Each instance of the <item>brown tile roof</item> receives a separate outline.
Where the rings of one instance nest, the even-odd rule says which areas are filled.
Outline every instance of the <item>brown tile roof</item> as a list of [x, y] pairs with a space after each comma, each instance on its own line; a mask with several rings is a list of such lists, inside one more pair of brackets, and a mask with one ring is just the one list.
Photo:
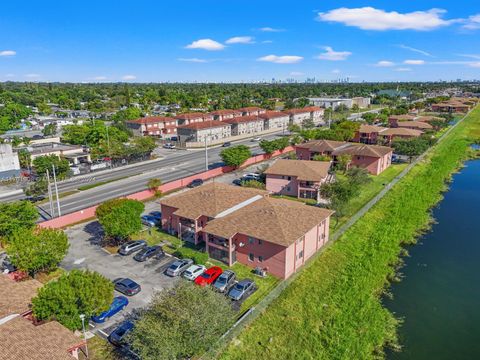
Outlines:
[[209, 117], [209, 114], [207, 114], [199, 112], [195, 112], [191, 113], [186, 113], [177, 115], [173, 118], [178, 119], [192, 119]]
[[361, 133], [378, 133], [386, 129], [385, 127], [381, 127], [373, 125], [363, 124], [361, 124], [358, 131]]
[[389, 116], [389, 120], [407, 121], [415, 120], [415, 116], [406, 114], [401, 114], [403, 115], [393, 115]]
[[318, 106], [306, 106], [308, 107], [304, 107], [303, 110], [306, 110], [311, 112], [318, 111], [322, 111], [323, 113], [324, 109]]
[[333, 213], [333, 211], [316, 207], [306, 205], [300, 202], [289, 200], [265, 197], [224, 217], [213, 220], [208, 223], [205, 229], [206, 232], [225, 238], [229, 238], [238, 233], [287, 247], [303, 236], [307, 232], [327, 218]]
[[19, 282], [14, 281], [4, 274], [0, 274], [0, 319], [8, 315], [25, 313], [31, 309], [31, 299], [37, 295], [37, 290], [43, 285], [36, 280], [27, 280]]
[[388, 128], [381, 132], [380, 135], [391, 136], [408, 136], [417, 137], [423, 134], [423, 132], [419, 130], [406, 128]]
[[327, 140], [313, 140], [302, 144], [296, 145], [297, 148], [308, 149], [311, 151], [316, 152], [322, 153], [325, 152], [332, 152], [338, 147], [345, 144], [346, 143], [341, 141]]
[[393, 152], [393, 149], [389, 147], [377, 145], [370, 145], [351, 143], [345, 143], [349, 144], [338, 148], [332, 152], [332, 155], [337, 155], [348, 154], [354, 156], [362, 156], [378, 158], [382, 157], [391, 152]]
[[209, 113], [209, 115], [215, 115], [213, 116], [222, 115], [234, 115], [238, 114], [241, 115], [242, 113], [242, 112], [238, 110], [224, 109], [220, 109], [222, 110], [217, 110]]
[[409, 128], [428, 129], [433, 129], [433, 126], [427, 123], [428, 122], [414, 121], [400, 121], [402, 122], [398, 122], [397, 126], [400, 127]]
[[198, 130], [205, 129], [222, 127], [229, 126], [231, 126], [224, 121], [217, 121], [212, 120], [208, 121], [193, 123], [186, 125], [178, 126], [177, 129], [191, 129]]
[[275, 118], [289, 116], [287, 113], [278, 111], [268, 111], [266, 112], [257, 116], [263, 119], [273, 119]]
[[83, 340], [77, 337], [70, 331], [57, 322], [53, 321], [40, 325], [35, 325], [29, 320], [19, 316], [8, 321], [0, 325], [0, 360], [30, 360], [35, 359], [44, 360], [71, 360], [75, 358], [67, 351], [70, 349], [76, 348], [83, 345]]
[[293, 109], [283, 110], [287, 113], [291, 115], [306, 113], [310, 113], [312, 111], [306, 108], [291, 108]]
[[307, 181], [320, 181], [327, 177], [331, 164], [330, 162], [326, 161], [293, 160], [279, 159], [263, 173], [275, 175], [296, 176], [298, 180]]
[[224, 119], [223, 122], [233, 124], [243, 123], [247, 122], [260, 121], [263, 123], [263, 119], [258, 116], [252, 115], [248, 116], [244, 116], [227, 119]]
[[163, 117], [159, 116], [161, 117], [147, 117], [141, 118], [134, 120], [129, 120], [125, 122], [129, 123], [146, 124], [158, 123], [175, 121], [177, 120], [171, 117]]
[[213, 218], [220, 213], [232, 207], [257, 195], [268, 195], [267, 191], [250, 188], [239, 187], [216, 182], [212, 182], [171, 197], [163, 199], [160, 204], [179, 209], [175, 211], [176, 215], [190, 219], [195, 219], [203, 215]]
[[416, 118], [415, 121], [425, 122], [436, 121], [446, 121], [446, 119], [442, 117], [430, 116], [420, 116]]

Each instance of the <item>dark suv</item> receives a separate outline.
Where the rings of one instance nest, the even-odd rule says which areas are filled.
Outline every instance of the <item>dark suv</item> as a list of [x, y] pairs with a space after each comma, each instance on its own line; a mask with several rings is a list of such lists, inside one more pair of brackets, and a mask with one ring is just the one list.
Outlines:
[[141, 262], [145, 261], [155, 256], [158, 258], [162, 256], [164, 254], [162, 248], [159, 246], [151, 246], [143, 249], [134, 256], [134, 260]]
[[197, 187], [203, 185], [203, 180], [201, 179], [195, 179], [191, 182], [190, 183], [187, 187], [192, 188]]

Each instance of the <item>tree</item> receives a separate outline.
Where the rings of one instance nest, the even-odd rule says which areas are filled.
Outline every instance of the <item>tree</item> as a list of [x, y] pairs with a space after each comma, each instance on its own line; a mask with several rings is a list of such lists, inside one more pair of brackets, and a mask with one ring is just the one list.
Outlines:
[[132, 154], [136, 154], [140, 155], [149, 154], [155, 149], [157, 145], [156, 145], [155, 141], [152, 137], [146, 136], [142, 136], [144, 137], [136, 137], [130, 142], [130, 146], [129, 151]]
[[264, 184], [263, 182], [256, 180], [250, 180], [248, 181], [244, 181], [241, 183], [243, 187], [247, 187], [252, 188], [265, 190], [266, 188], [265, 182]]
[[46, 125], [42, 131], [43, 135], [46, 136], [51, 136], [56, 134], [57, 130], [57, 125], [56, 123], [53, 123]]
[[141, 110], [136, 107], [130, 107], [126, 109], [118, 111], [115, 115], [112, 116], [112, 120], [116, 122], [122, 122], [126, 120], [132, 120], [140, 118], [142, 114]]
[[8, 245], [6, 251], [13, 264], [19, 269], [27, 272], [32, 276], [38, 272], [54, 270], [65, 256], [69, 246], [68, 239], [65, 233], [60, 230], [45, 228], [40, 228], [33, 230], [18, 230], [9, 235], [7, 241]]
[[162, 183], [161, 179], [157, 178], [152, 178], [151, 180], [150, 178], [147, 184], [149, 190], [153, 193], [156, 198], [158, 198], [162, 196], [162, 192], [160, 188], [160, 187], [162, 184]]
[[350, 167], [346, 172], [346, 175], [350, 184], [359, 187], [368, 183], [372, 181], [371, 177], [366, 169], [355, 166], [352, 166], [354, 167]]
[[352, 156], [348, 154], [342, 154], [338, 156], [337, 157], [337, 169], [342, 171], [346, 172], [349, 165], [352, 159]]
[[32, 299], [32, 308], [35, 318], [39, 320], [56, 320], [71, 330], [79, 329], [82, 325], [80, 314], [84, 314], [87, 319], [108, 309], [113, 299], [113, 293], [114, 287], [113, 283], [102, 275], [98, 273], [86, 270], [73, 270], [68, 273], [64, 273], [58, 280], [49, 282], [39, 289], [37, 297]]
[[148, 309], [144, 312], [136, 323], [132, 333], [128, 336], [133, 349], [143, 360], [170, 359], [181, 359], [192, 358], [205, 352], [211, 345], [212, 341], [219, 338], [233, 323], [235, 314], [227, 298], [221, 294], [214, 291], [209, 287], [201, 287], [185, 282], [179, 282], [173, 289], [165, 289], [155, 295]]
[[53, 166], [55, 166], [55, 171], [57, 179], [64, 179], [69, 175], [70, 171], [70, 166], [68, 160], [63, 159], [53, 154], [51, 155], [39, 156], [33, 160], [33, 165], [37, 174], [37, 175], [41, 176], [46, 174], [47, 169], [48, 169], [50, 177], [53, 178]]
[[312, 160], [317, 161], [330, 161], [332, 160], [330, 156], [321, 154], [317, 154], [313, 156]]
[[142, 226], [140, 217], [144, 209], [144, 204], [140, 201], [128, 199], [113, 199], [105, 202], [96, 208], [96, 215], [105, 232], [106, 237], [117, 243], [126, 240], [132, 234], [141, 230]]
[[220, 154], [223, 161], [227, 166], [231, 166], [238, 167], [244, 163], [248, 159], [252, 156], [251, 150], [248, 146], [244, 145], [239, 145], [234, 147], [224, 149]]
[[267, 154], [271, 154], [275, 151], [277, 150], [277, 146], [274, 140], [270, 141], [266, 140], [261, 140], [259, 144], [261, 149]]
[[19, 231], [31, 229], [35, 226], [36, 221], [38, 218], [38, 212], [34, 205], [26, 201], [16, 201], [18, 202], [4, 203], [0, 203], [0, 237], [8, 238], [13, 233]]
[[35, 181], [34, 182], [29, 184], [27, 188], [25, 190], [25, 194], [28, 196], [32, 196], [41, 195], [47, 192], [48, 188], [48, 184], [46, 178], [46, 176], [39, 178]]
[[344, 179], [338, 179], [335, 182], [325, 183], [320, 186], [320, 195], [324, 198], [329, 200], [329, 207], [335, 211], [335, 216], [337, 220], [344, 215], [347, 206], [349, 202], [356, 194], [357, 188], [351, 184], [348, 180]]
[[434, 144], [435, 140], [425, 136], [414, 138], [394, 138], [392, 145], [394, 149], [396, 154], [403, 155], [411, 157], [420, 155], [427, 150], [430, 146]]
[[31, 156], [30, 152], [26, 149], [21, 149], [18, 151], [18, 155], [20, 166], [23, 168], [29, 168], [31, 163]]

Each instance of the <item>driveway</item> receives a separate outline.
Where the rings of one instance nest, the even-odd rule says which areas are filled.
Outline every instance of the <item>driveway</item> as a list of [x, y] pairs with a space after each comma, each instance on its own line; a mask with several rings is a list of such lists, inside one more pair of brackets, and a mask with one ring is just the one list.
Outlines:
[[[95, 324], [95, 329], [105, 330], [122, 321], [136, 309], [142, 308], [149, 304], [155, 292], [174, 285], [178, 278], [171, 278], [163, 274], [164, 270], [176, 259], [170, 256], [166, 256], [159, 260], [151, 259], [141, 263], [134, 260], [132, 255], [128, 256], [122, 256], [118, 254], [110, 254], [98, 245], [101, 238], [101, 227], [98, 222], [95, 221], [84, 224], [80, 224], [69, 228], [65, 231], [69, 238], [70, 246], [68, 253], [60, 265], [66, 270], [79, 269], [89, 269], [100, 273], [111, 280], [124, 277], [128, 277], [140, 284], [143, 290], [138, 294], [128, 298], [129, 304], [125, 311], [114, 316], [106, 322], [102, 324]], [[115, 291], [115, 296], [123, 295]], [[104, 331], [108, 334], [110, 331]]]

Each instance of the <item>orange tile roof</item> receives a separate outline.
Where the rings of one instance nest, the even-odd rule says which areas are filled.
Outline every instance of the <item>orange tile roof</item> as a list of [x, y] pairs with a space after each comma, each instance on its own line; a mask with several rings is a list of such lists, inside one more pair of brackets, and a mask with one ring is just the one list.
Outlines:
[[406, 121], [402, 122], [398, 122], [397, 126], [400, 127], [410, 128], [427, 129], [433, 129], [433, 126], [426, 122], [416, 121]]
[[275, 118], [289, 116], [287, 113], [278, 111], [266, 111], [265, 113], [261, 114], [260, 114], [257, 116], [263, 119], [273, 119]]
[[258, 116], [252, 115], [248, 116], [244, 116], [227, 119], [225, 119], [222, 121], [226, 123], [235, 124], [249, 122], [259, 121], [263, 122], [263, 119]]
[[378, 133], [386, 129], [385, 127], [381, 127], [373, 125], [363, 124], [361, 124], [358, 131], [361, 133]]
[[423, 134], [423, 132], [419, 130], [406, 128], [398, 127], [400, 128], [390, 128], [386, 129], [380, 133], [380, 135], [391, 136], [408, 136], [417, 137]]
[[204, 113], [198, 112], [195, 112], [191, 113], [186, 113], [177, 115], [173, 118], [178, 119], [188, 119], [188, 120], [192, 119], [209, 117], [211, 115]]
[[158, 123], [163, 122], [168, 122], [175, 121], [177, 120], [171, 117], [163, 117], [159, 116], [161, 117], [146, 117], [133, 120], [129, 120], [125, 122], [129, 123], [146, 124]]

